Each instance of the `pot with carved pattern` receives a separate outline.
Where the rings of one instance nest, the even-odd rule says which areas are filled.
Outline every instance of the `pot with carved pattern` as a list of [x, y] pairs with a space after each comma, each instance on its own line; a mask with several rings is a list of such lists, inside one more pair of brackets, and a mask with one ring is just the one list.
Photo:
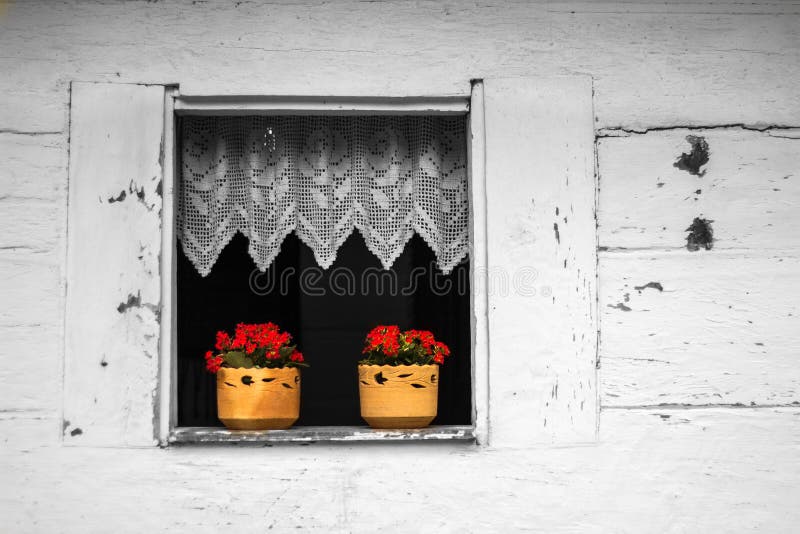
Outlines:
[[439, 364], [421, 365], [376, 365], [360, 364], [358, 367], [361, 416], [371, 427], [381, 429], [397, 429], [420, 428], [428, 426], [437, 415]]
[[233, 430], [264, 430], [285, 429], [291, 427], [299, 417], [300, 395], [300, 373], [298, 368], [223, 368], [217, 370], [217, 397], [218, 417], [227, 428]]
[[225, 331], [217, 331], [215, 348], [217, 352], [208, 350], [205, 355], [206, 369], [216, 375], [218, 417], [229, 430], [266, 430], [287, 429], [299, 419], [300, 393], [300, 376], [299, 367], [307, 367], [304, 356], [291, 341], [292, 336], [271, 322], [258, 324], [237, 323], [233, 337]]

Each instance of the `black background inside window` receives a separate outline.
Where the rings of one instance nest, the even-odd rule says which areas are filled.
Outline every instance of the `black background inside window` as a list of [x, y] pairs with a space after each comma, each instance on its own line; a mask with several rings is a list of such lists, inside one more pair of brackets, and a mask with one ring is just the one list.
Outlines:
[[[206, 279], [199, 275], [178, 245], [177, 258], [178, 426], [222, 426], [216, 415], [216, 378], [205, 371], [203, 354], [213, 348], [216, 330], [226, 330], [232, 334], [237, 322], [256, 323], [272, 321], [291, 333], [311, 367], [302, 371], [301, 404], [299, 425], [364, 425], [359, 408], [357, 366], [366, 333], [377, 324], [397, 324], [402, 329], [427, 329], [451, 348], [452, 355], [440, 369], [438, 417], [431, 424], [471, 424], [471, 369], [469, 279], [469, 262], [462, 262], [448, 275], [443, 275], [435, 265], [435, 256], [425, 242], [415, 234], [391, 269], [398, 288], [393, 293], [387, 278], [370, 275], [368, 284], [361, 284], [364, 270], [386, 273], [356, 230], [339, 250], [336, 262], [326, 272], [319, 269], [310, 249], [292, 233], [286, 238], [279, 254], [266, 273], [259, 273], [247, 252], [248, 240], [238, 234], [226, 248]], [[314, 268], [320, 274], [307, 287], [323, 290], [320, 295], [300, 290], [300, 277]], [[331, 288], [347, 291], [346, 276], [338, 268], [348, 268], [356, 282], [353, 294], [337, 295]], [[407, 295], [400, 294], [401, 288], [410, 288], [412, 276], [416, 281], [415, 292]], [[386, 280], [381, 289], [376, 279]], [[332, 286], [331, 276], [338, 278]]]

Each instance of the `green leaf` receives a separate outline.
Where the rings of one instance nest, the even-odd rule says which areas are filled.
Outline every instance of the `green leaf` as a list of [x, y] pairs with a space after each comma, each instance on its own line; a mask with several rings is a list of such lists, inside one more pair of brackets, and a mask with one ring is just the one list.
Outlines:
[[251, 358], [247, 357], [245, 353], [238, 351], [232, 351], [224, 354], [223, 358], [225, 363], [230, 367], [235, 368], [244, 368], [248, 369], [254, 367], [254, 363]]
[[285, 346], [280, 348], [278, 352], [282, 358], [286, 358], [290, 357], [293, 352], [294, 352], [295, 348], [294, 346]]

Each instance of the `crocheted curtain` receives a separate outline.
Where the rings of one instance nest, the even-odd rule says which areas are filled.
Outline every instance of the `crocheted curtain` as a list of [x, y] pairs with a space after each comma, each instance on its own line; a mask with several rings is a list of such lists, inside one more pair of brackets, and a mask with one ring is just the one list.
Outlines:
[[249, 239], [249, 253], [260, 270], [266, 270], [277, 255], [285, 237], [293, 230], [311, 249], [319, 266], [326, 269], [334, 262], [339, 248], [355, 228], [361, 233], [368, 248], [388, 270], [403, 250], [413, 232], [417, 232], [434, 251], [439, 269], [447, 274], [469, 252], [465, 117], [459, 116], [245, 116], [241, 117], [184, 117], [182, 121], [181, 176], [178, 193], [177, 234], [185, 253], [202, 277], [208, 275], [220, 254], [238, 231]]

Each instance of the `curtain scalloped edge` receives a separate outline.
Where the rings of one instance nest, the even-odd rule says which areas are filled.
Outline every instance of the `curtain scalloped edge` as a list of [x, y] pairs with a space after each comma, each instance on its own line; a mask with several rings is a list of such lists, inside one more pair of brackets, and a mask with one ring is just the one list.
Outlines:
[[[376, 257], [384, 270], [390, 271], [414, 234], [419, 235], [436, 257], [436, 266], [446, 275], [451, 273], [453, 269], [469, 255], [469, 245], [464, 246], [449, 262], [444, 263], [439, 252], [429, 241], [426, 237], [414, 227], [397, 253], [392, 254], [385, 262], [380, 253], [372, 249], [364, 235], [364, 230], [354, 223], [340, 244], [336, 246], [331, 256], [327, 261], [321, 258], [315, 248], [294, 228], [290, 228], [282, 237], [283, 241], [289, 234], [294, 233], [311, 251], [318, 266], [323, 270], [328, 270], [338, 258], [338, 252], [342, 244], [357, 230], [369, 252]], [[181, 234], [176, 237], [180, 241], [182, 250], [198, 274], [204, 278], [210, 274], [223, 251], [237, 234], [240, 234], [248, 240], [248, 254], [257, 269], [262, 273], [267, 271], [272, 265], [280, 252], [280, 247], [263, 259], [259, 258], [247, 234], [241, 230], [235, 230], [227, 240], [218, 247], [207, 267], [203, 267], [202, 263], [191, 259], [199, 256], [187, 252], [187, 245]]]

